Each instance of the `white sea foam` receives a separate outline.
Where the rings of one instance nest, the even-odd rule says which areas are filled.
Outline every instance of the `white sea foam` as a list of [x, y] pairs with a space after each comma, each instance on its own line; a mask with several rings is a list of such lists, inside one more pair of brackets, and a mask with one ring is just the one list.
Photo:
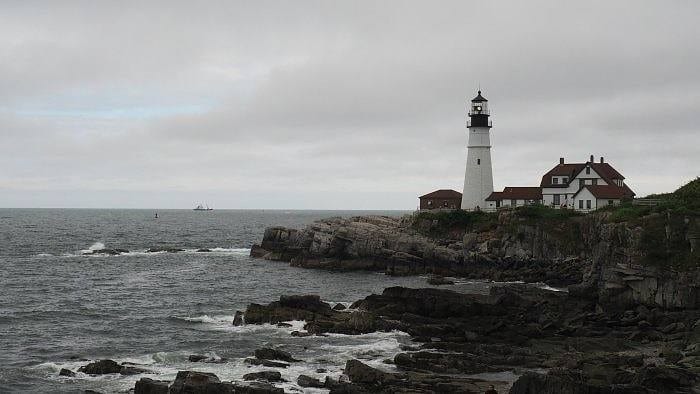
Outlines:
[[87, 249], [81, 250], [80, 253], [83, 254], [90, 254], [94, 252], [95, 251], [97, 251], [105, 249], [105, 244], [101, 242], [95, 242]]

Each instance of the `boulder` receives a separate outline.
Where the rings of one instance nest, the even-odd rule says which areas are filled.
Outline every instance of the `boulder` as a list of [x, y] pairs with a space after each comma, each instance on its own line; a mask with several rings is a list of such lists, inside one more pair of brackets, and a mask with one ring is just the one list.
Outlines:
[[213, 373], [209, 373], [192, 371], [179, 371], [176, 376], [176, 378], [169, 390], [169, 394], [203, 394], [208, 393], [211, 391], [207, 386], [218, 386], [217, 384], [221, 383], [217, 376]]
[[234, 316], [233, 323], [232, 321], [233, 326], [241, 326], [245, 324], [244, 319], [244, 313], [241, 311], [236, 311]]
[[208, 356], [202, 355], [198, 355], [192, 354], [194, 355], [189, 355], [188, 360], [190, 362], [201, 362], [209, 358]]
[[271, 382], [281, 382], [286, 381], [281, 378], [281, 373], [277, 371], [262, 371], [260, 372], [249, 373], [242, 376], [244, 380], [263, 380]]
[[289, 362], [295, 362], [302, 361], [297, 359], [293, 358], [291, 354], [285, 351], [269, 348], [263, 348], [255, 350], [254, 354], [257, 359], [270, 360], [279, 360]]
[[345, 305], [341, 303], [337, 303], [332, 309], [336, 311], [342, 311], [347, 309]]
[[78, 371], [91, 375], [100, 375], [105, 374], [120, 373], [122, 369], [122, 366], [112, 360], [106, 359], [104, 360], [100, 360], [86, 365], [79, 368]]
[[149, 378], [142, 378], [136, 382], [134, 389], [134, 394], [168, 394], [169, 382], [165, 381], [158, 380], [154, 380]]
[[324, 388], [325, 387], [324, 382], [322, 382], [318, 379], [305, 375], [303, 375], [303, 374], [299, 376], [297, 380], [297, 384], [302, 387], [320, 388]]
[[370, 384], [385, 383], [393, 380], [393, 375], [371, 367], [354, 358], [346, 362], [344, 373], [347, 375], [351, 382], [361, 384]]
[[75, 372], [65, 368], [62, 368], [59, 372], [59, 376], [72, 377], [76, 376]]
[[[284, 390], [282, 388], [278, 388], [269, 383], [265, 382], [256, 381], [252, 381], [244, 385], [242, 384], [237, 384], [233, 385], [233, 389], [232, 393], [239, 394], [284, 394]], [[209, 394], [215, 394], [213, 393], [206, 393]]]

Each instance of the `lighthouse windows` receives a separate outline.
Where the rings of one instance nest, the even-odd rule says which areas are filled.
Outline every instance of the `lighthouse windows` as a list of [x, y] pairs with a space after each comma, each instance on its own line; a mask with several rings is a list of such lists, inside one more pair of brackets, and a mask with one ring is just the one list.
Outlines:
[[481, 164], [481, 160], [479, 159], [477, 159], [477, 165], [480, 165]]

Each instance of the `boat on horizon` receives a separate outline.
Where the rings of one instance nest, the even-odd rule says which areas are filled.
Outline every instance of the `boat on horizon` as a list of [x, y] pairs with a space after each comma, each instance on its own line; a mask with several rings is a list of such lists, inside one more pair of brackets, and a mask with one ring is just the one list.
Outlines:
[[211, 211], [214, 209], [207, 206], [209, 205], [205, 203], [204, 205], [200, 203], [192, 210], [197, 211]]

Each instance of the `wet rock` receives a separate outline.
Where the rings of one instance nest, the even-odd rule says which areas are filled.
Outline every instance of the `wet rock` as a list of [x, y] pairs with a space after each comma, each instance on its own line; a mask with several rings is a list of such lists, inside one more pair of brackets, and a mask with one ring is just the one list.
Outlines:
[[122, 375], [133, 375], [144, 374], [153, 373], [153, 372], [147, 369], [136, 367], [130, 366], [126, 366], [122, 365], [122, 367], [119, 373]]
[[188, 360], [190, 362], [201, 362], [209, 358], [208, 356], [202, 355], [196, 355], [192, 354], [194, 355], [189, 355]]
[[103, 360], [100, 360], [86, 365], [79, 368], [77, 371], [92, 375], [100, 375], [105, 374], [120, 373], [122, 369], [122, 366], [112, 360], [107, 359]]
[[75, 372], [65, 368], [62, 368], [59, 372], [59, 376], [72, 377], [76, 376]]
[[289, 323], [281, 322], [276, 324], [277, 327], [284, 328], [293, 327], [293, 325]]
[[295, 359], [290, 353], [285, 351], [276, 349], [268, 348], [257, 349], [254, 353], [256, 358], [258, 359], [275, 360], [279, 360], [289, 362], [297, 362], [302, 360]]
[[344, 372], [349, 378], [351, 382], [362, 384], [370, 384], [383, 383], [394, 380], [392, 374], [387, 373], [371, 367], [359, 361], [360, 360], [351, 359], [346, 362]]
[[262, 371], [260, 372], [250, 373], [243, 375], [243, 380], [263, 380], [271, 382], [284, 382], [281, 376], [281, 373], [277, 371]]
[[206, 253], [211, 252], [211, 249], [205, 248], [199, 248], [201, 249], [197, 249], [196, 252], [202, 253]]
[[337, 303], [332, 309], [336, 311], [342, 311], [347, 309], [347, 308], [344, 304], [340, 303]]
[[304, 376], [303, 374], [299, 376], [297, 380], [297, 384], [302, 387], [321, 388], [325, 387], [324, 386], [324, 382], [322, 382], [318, 379], [305, 375]]
[[169, 386], [169, 381], [154, 380], [149, 378], [142, 378], [136, 382], [134, 389], [134, 394], [168, 394]]
[[291, 332], [291, 336], [296, 337], [306, 337], [313, 336], [314, 334], [310, 332], [304, 332], [295, 330]]
[[234, 317], [232, 324], [234, 326], [241, 326], [245, 324], [244, 319], [244, 313], [241, 311], [236, 311]]
[[268, 360], [264, 359], [250, 358], [246, 358], [244, 361], [245, 363], [253, 365], [262, 365], [266, 367], [277, 368], [286, 368], [290, 366], [288, 365], [290, 364], [281, 362]]
[[634, 383], [647, 388], [661, 392], [669, 392], [672, 390], [677, 390], [689, 387], [699, 380], [698, 375], [688, 370], [676, 367], [668, 366], [662, 366], [648, 365], [641, 369], [634, 377]]
[[[211, 392], [227, 392], [225, 391], [213, 391], [214, 387], [219, 387], [220, 381], [216, 375], [212, 373], [189, 371], [179, 371], [176, 376], [176, 378], [169, 390], [169, 394], [203, 394]], [[225, 389], [225, 387], [221, 387], [221, 389]]]

